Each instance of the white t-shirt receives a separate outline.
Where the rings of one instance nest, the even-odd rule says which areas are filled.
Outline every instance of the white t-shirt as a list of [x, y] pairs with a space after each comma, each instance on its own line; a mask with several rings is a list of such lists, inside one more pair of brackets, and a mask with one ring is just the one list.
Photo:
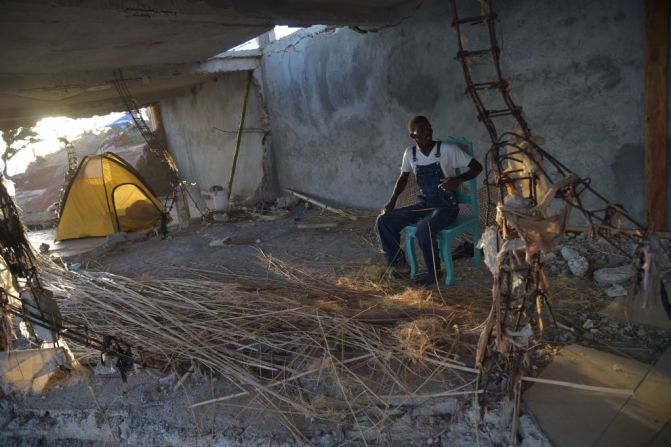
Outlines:
[[427, 157], [423, 154], [419, 147], [417, 147], [416, 154], [417, 161], [413, 162], [412, 145], [405, 149], [401, 169], [402, 172], [412, 172], [416, 174], [416, 165], [420, 166], [429, 165], [439, 161], [444, 175], [449, 176], [453, 176], [457, 174], [453, 171], [458, 168], [462, 170], [467, 167], [473, 158], [456, 145], [442, 142], [440, 150], [440, 158], [436, 157], [437, 144], [435, 144]]

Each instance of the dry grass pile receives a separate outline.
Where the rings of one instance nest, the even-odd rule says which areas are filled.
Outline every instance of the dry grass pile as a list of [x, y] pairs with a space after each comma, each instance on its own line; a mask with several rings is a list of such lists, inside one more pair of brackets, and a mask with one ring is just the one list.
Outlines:
[[[284, 285], [257, 289], [206, 279], [156, 279], [148, 277], [133, 279], [102, 272], [67, 272], [54, 266], [47, 266], [42, 275], [44, 283], [62, 297], [59, 304], [66, 320], [105, 334], [117, 334], [139, 350], [161, 357], [164, 364], [209, 371], [228, 379], [239, 391], [203, 404], [224, 403], [242, 396], [254, 395], [269, 408], [324, 420], [339, 420], [348, 417], [369, 428], [380, 429], [390, 422], [389, 416], [395, 407], [437, 396], [476, 393], [476, 371], [456, 360], [453, 352], [472, 349], [455, 329], [451, 318], [431, 317], [399, 325], [375, 324], [324, 310], [288, 296], [291, 284], [302, 293], [321, 296], [327, 301], [347, 301], [358, 293], [352, 289], [345, 289], [290, 272]], [[325, 405], [324, 402], [339, 402], [339, 405]]]
[[449, 327], [447, 321], [436, 317], [427, 317], [399, 324], [395, 329], [394, 333], [400, 344], [408, 354], [420, 359], [428, 352], [436, 354], [446, 342], [457, 340], [453, 335], [454, 328]]

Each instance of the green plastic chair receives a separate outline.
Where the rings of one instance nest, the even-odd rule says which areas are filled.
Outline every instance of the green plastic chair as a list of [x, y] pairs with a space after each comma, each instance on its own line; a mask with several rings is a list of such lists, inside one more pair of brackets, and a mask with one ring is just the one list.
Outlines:
[[[480, 231], [478, 211], [476, 179], [475, 178], [461, 184], [456, 193], [458, 203], [469, 205], [471, 210], [469, 215], [459, 214], [455, 222], [449, 227], [442, 230], [438, 233], [438, 239], [439, 257], [445, 266], [446, 274], [445, 282], [447, 286], [453, 285], [455, 277], [451, 249], [453, 241], [460, 236], [467, 233], [472, 233], [474, 251], [473, 256], [476, 267], [481, 266], [481, 255], [480, 250], [477, 246], [481, 235]], [[410, 276], [414, 279], [418, 271], [414, 240], [416, 236], [416, 226], [412, 225], [405, 227], [406, 243], [406, 252], [411, 271]], [[462, 137], [449, 137], [440, 141], [458, 146], [472, 156], [473, 152], [472, 142]], [[464, 194], [464, 187], [468, 188], [468, 194]]]

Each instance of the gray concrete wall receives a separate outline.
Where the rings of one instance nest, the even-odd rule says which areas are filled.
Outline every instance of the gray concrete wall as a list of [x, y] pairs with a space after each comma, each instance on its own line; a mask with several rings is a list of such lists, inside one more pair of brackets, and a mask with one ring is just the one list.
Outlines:
[[[215, 79], [191, 88], [191, 95], [161, 101], [160, 108], [165, 127], [169, 150], [173, 154], [183, 180], [197, 183], [199, 190], [206, 190], [215, 184], [227, 188], [230, 177], [247, 80], [247, 72], [222, 73]], [[245, 122], [247, 131], [243, 133], [232, 191], [232, 198], [239, 200], [255, 199], [262, 194], [267, 177], [268, 150], [269, 138], [261, 129], [267, 126], [259, 92], [259, 82], [253, 82], [250, 92]]]
[[[273, 154], [280, 186], [294, 188], [335, 203], [364, 208], [380, 208], [387, 200], [399, 171], [402, 149], [410, 143], [404, 125], [412, 114], [425, 114], [431, 119], [436, 135], [462, 135], [475, 142], [476, 157], [482, 160], [490, 142], [484, 127], [477, 120], [474, 106], [464, 94], [464, 81], [460, 64], [454, 58], [458, 48], [447, 2], [434, 2], [398, 25], [363, 35], [348, 29], [331, 30], [317, 27], [301, 31], [266, 48], [262, 62], [266, 94], [273, 135]], [[543, 2], [520, 0], [497, 3], [502, 50], [502, 67], [519, 104], [523, 106], [532, 131], [545, 138], [545, 148], [580, 175], [590, 177], [597, 190], [643, 218], [643, 187], [644, 139], [643, 118], [644, 16], [643, 3], [624, 0], [586, 2], [577, 0]], [[469, 43], [478, 45], [479, 38], [473, 36]]]

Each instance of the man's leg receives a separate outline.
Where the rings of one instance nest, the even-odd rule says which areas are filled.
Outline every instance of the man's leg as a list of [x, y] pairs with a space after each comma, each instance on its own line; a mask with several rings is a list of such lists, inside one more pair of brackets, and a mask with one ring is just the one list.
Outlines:
[[402, 266], [406, 264], [405, 256], [400, 246], [400, 233], [406, 226], [414, 224], [420, 219], [426, 215], [427, 211], [418, 211], [424, 208], [416, 204], [407, 207], [396, 209], [390, 212], [380, 215], [377, 219], [376, 225], [384, 254], [385, 261], [388, 266]]
[[455, 221], [458, 214], [458, 209], [440, 208], [435, 210], [418, 223], [416, 235], [419, 247], [421, 248], [427, 269], [427, 274], [429, 278], [436, 278], [436, 273], [440, 267], [440, 259], [438, 249], [437, 240], [438, 232], [452, 224]]

